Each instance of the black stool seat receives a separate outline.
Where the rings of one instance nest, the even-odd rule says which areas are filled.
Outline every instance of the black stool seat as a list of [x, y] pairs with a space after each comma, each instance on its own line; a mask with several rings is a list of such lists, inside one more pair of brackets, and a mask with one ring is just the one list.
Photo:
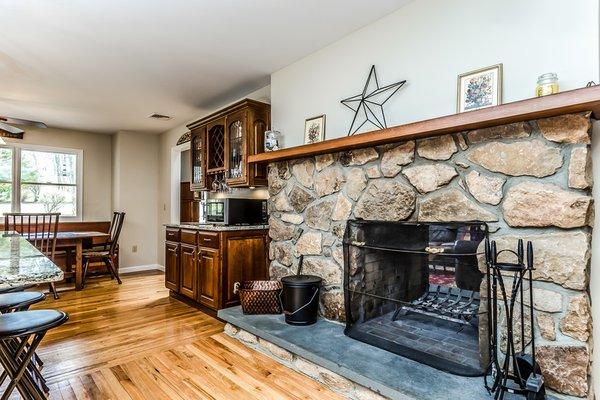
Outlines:
[[18, 292], [16, 293], [4, 293], [0, 294], [0, 312], [3, 312], [17, 308], [21, 308], [26, 307], [44, 300], [46, 296], [41, 292]]
[[9, 293], [20, 292], [30, 288], [34, 287], [34, 285], [26, 285], [22, 286], [19, 286], [2, 289], [1, 288], [0, 293]]
[[40, 332], [44, 332], [55, 327], [60, 325], [68, 320], [68, 315], [62, 311], [54, 310], [34, 310], [32, 311], [24, 311], [5, 314], [0, 315], [0, 340], [14, 337], [34, 334]]

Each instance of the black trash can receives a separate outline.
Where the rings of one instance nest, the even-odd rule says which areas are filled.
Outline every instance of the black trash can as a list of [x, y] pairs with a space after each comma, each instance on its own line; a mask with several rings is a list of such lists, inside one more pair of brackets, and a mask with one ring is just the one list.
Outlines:
[[312, 275], [294, 275], [283, 277], [281, 280], [283, 287], [282, 294], [282, 305], [286, 323], [293, 325], [310, 325], [316, 323], [317, 319], [319, 300], [319, 294], [322, 278]]

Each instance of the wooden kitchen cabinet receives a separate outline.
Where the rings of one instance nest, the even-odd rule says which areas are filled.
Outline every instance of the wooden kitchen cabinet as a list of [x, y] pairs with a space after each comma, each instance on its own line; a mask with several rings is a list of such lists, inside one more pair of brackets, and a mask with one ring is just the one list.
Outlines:
[[[246, 151], [248, 155], [252, 155], [264, 152], [264, 132], [270, 129], [270, 106], [266, 107], [257, 105], [248, 108], [248, 115], [247, 119], [248, 123], [247, 130], [247, 134]], [[245, 162], [247, 167], [246, 180], [239, 186], [267, 186], [267, 164], [249, 164], [246, 157]]]
[[[192, 185], [192, 190], [208, 190], [224, 182], [230, 187], [244, 187], [267, 186], [267, 165], [256, 165], [248, 163], [248, 156], [264, 152], [264, 132], [270, 128], [270, 105], [249, 99], [245, 99], [186, 126], [192, 131], [192, 141], [194, 137], [193, 132], [199, 130], [205, 133], [205, 139], [202, 146], [195, 146], [192, 142], [192, 160], [205, 160], [205, 180], [203, 185]], [[196, 156], [197, 152], [204, 153]]]
[[180, 243], [180, 284], [179, 293], [184, 296], [190, 298], [188, 299], [196, 300], [197, 296], [197, 287], [198, 289], [197, 277], [196, 254], [197, 246], [184, 243]]
[[198, 193], [191, 190], [191, 182], [180, 182], [180, 222], [187, 222], [198, 221], [200, 218], [199, 210], [200, 212], [200, 203], [199, 199], [194, 196]]
[[[249, 280], [266, 280], [268, 277], [268, 269], [263, 266], [268, 265], [268, 256], [267, 252], [268, 238], [262, 231], [235, 231], [224, 234], [223, 246], [224, 260], [223, 266], [224, 270], [224, 287], [223, 308], [229, 307], [239, 304], [239, 296], [234, 293], [234, 286], [236, 282], [241, 282]], [[240, 265], [245, 266], [240, 269]]]
[[190, 190], [203, 190], [207, 189], [206, 182], [206, 125], [196, 127], [196, 128], [191, 131], [190, 150], [191, 149], [191, 175]]
[[[240, 231], [192, 231], [188, 229], [182, 229], [178, 231], [170, 227], [167, 231], [167, 240], [165, 246], [166, 273], [165, 278], [165, 285], [174, 293], [185, 297], [200, 305], [213, 310], [239, 305], [239, 296], [233, 292], [235, 282], [241, 282], [245, 280], [258, 280], [267, 279], [268, 273], [268, 229], [252, 229]], [[174, 265], [178, 265], [179, 284], [175, 286], [172, 282], [175, 278]], [[175, 237], [179, 237], [179, 243], [172, 241]], [[176, 246], [178, 250], [178, 257], [174, 256]]]
[[225, 170], [224, 149], [225, 151], [225, 118], [221, 117], [211, 121], [212, 122], [207, 123], [206, 148], [207, 173], [214, 174], [223, 173]]
[[200, 250], [199, 265], [197, 266], [199, 273], [198, 275], [199, 279], [198, 285], [199, 285], [198, 300], [201, 304], [214, 309], [218, 309], [219, 277], [219, 251], [214, 249], [202, 248]]
[[227, 116], [226, 142], [225, 153], [227, 161], [226, 181], [229, 186], [233, 186], [245, 183], [247, 172], [247, 168], [246, 157], [248, 153], [246, 148], [247, 140], [247, 136], [245, 133], [247, 130], [247, 110], [243, 109]]
[[179, 251], [180, 247], [179, 243], [170, 241], [165, 241], [165, 286], [169, 289], [173, 291], [178, 292], [180, 287], [180, 278], [179, 255]]

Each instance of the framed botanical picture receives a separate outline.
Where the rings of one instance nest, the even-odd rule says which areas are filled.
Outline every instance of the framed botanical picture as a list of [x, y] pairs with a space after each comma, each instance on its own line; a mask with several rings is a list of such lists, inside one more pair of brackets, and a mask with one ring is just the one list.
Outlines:
[[465, 73], [458, 76], [457, 108], [457, 112], [465, 112], [498, 105], [502, 103], [502, 64], [498, 64], [492, 66]]
[[325, 115], [322, 115], [310, 118], [305, 121], [305, 137], [304, 141], [306, 145], [307, 144], [323, 141], [325, 136]]

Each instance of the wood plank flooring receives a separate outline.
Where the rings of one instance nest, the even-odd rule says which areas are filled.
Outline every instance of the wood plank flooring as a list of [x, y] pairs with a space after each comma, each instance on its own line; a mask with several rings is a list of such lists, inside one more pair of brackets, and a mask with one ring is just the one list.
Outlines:
[[234, 399], [341, 399], [341, 397], [314, 381], [241, 344], [223, 333], [223, 323], [185, 304], [170, 298], [164, 286], [162, 274], [142, 275], [124, 275], [122, 286], [107, 278], [90, 279], [83, 292], [63, 292], [59, 300], [48, 299], [36, 308], [58, 308], [70, 313], [70, 322], [48, 333], [38, 353], [46, 363], [43, 372], [51, 387], [50, 399], [70, 400], [75, 399], [153, 400]]

